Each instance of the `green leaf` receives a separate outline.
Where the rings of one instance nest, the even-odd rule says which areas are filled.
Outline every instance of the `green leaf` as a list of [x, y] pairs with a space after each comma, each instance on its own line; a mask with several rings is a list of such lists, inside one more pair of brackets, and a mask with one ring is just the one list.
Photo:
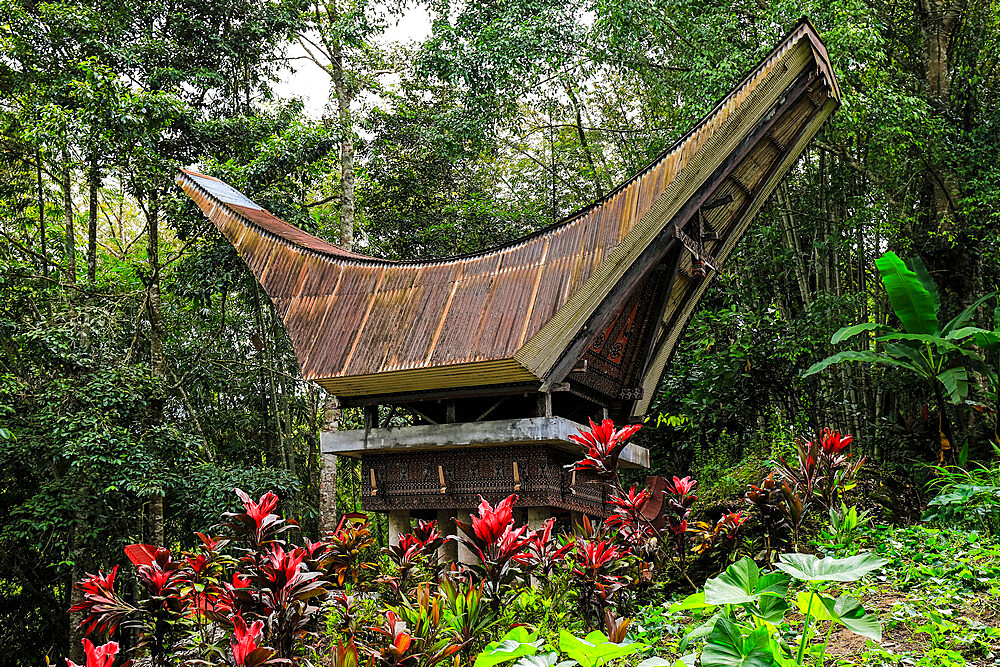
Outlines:
[[830, 340], [831, 344], [836, 344], [863, 332], [887, 328], [883, 324], [868, 322], [843, 327], [833, 334]]
[[755, 629], [746, 636], [742, 634], [740, 627], [725, 618], [720, 618], [714, 628], [702, 653], [701, 664], [705, 667], [773, 667], [773, 656], [770, 646], [768, 630], [765, 626]]
[[959, 346], [938, 335], [928, 334], [896, 333], [879, 336], [876, 340], [880, 342], [894, 341], [898, 340], [909, 341], [933, 345], [939, 350], [950, 351], [960, 351]]
[[[977, 299], [958, 315], [947, 323], [942, 329], [942, 334], [946, 335], [951, 332], [962, 327], [971, 320], [975, 313], [982, 304], [991, 299], [997, 296], [998, 292], [992, 292]], [[1000, 329], [1000, 322], [997, 322], [994, 327]], [[997, 308], [1000, 309], [1000, 304]]]
[[[804, 615], [810, 615], [819, 621], [828, 621], [833, 620], [823, 602], [824, 596], [818, 593], [807, 590], [798, 592], [796, 596], [796, 605], [800, 613]], [[831, 602], [834, 599], [830, 598]]]
[[559, 656], [557, 652], [548, 652], [546, 653], [524, 656], [515, 663], [515, 667], [569, 667], [579, 664], [572, 660], [559, 661]]
[[573, 660], [577, 661], [582, 667], [599, 667], [613, 660], [630, 655], [645, 648], [645, 644], [638, 642], [617, 644], [612, 642], [600, 631], [593, 631], [584, 638], [578, 638], [566, 630], [560, 629], [559, 649]]
[[888, 560], [876, 557], [869, 553], [864, 553], [844, 558], [833, 558], [829, 557], [820, 559], [813, 555], [793, 553], [780, 555], [779, 562], [774, 565], [794, 578], [806, 581], [833, 581], [846, 582], [855, 581], [872, 571], [880, 568], [886, 564]]
[[756, 605], [752, 604], [744, 605], [748, 612], [774, 625], [776, 625], [782, 621], [786, 612], [789, 610], [789, 605], [784, 598], [773, 595], [764, 595]]
[[906, 332], [921, 334], [937, 334], [940, 328], [934, 298], [927, 290], [916, 273], [910, 270], [896, 254], [889, 251], [876, 260], [876, 265], [880, 273], [894, 311], [901, 321]]
[[967, 327], [963, 327], [950, 332], [944, 337], [950, 341], [961, 340], [979, 333], [993, 333], [988, 330], [978, 327], [971, 326]]
[[969, 392], [969, 385], [967, 372], [964, 366], [955, 367], [947, 369], [938, 374], [937, 377], [943, 384], [952, 402], [957, 405], [963, 403]]
[[474, 667], [488, 667], [536, 653], [544, 642], [522, 626], [514, 627], [500, 639], [487, 645], [477, 657], [474, 663]]
[[915, 256], [905, 261], [906, 266], [916, 275], [921, 284], [927, 291], [931, 297], [933, 305], [933, 312], [936, 313], [940, 310], [940, 296], [938, 290], [925, 265], [919, 256]]
[[974, 340], [975, 344], [983, 348], [992, 348], [1000, 345], [1000, 330], [996, 331], [984, 331], [976, 334]]
[[690, 632], [679, 642], [678, 650], [683, 651], [687, 648], [691, 641], [707, 636], [712, 632], [717, 621], [722, 617], [721, 612], [715, 614]]
[[640, 662], [636, 667], [675, 667], [679, 661], [671, 662], [661, 657], [653, 656]]
[[788, 577], [779, 573], [771, 573], [761, 577], [759, 569], [752, 559], [746, 557], [729, 566], [723, 574], [706, 582], [704, 594], [705, 603], [716, 605], [754, 603], [758, 601], [766, 594], [783, 596], [787, 593]]
[[881, 642], [882, 634], [881, 624], [875, 617], [866, 613], [860, 602], [853, 596], [846, 595], [834, 600], [826, 597], [822, 597], [822, 602], [832, 620], [845, 626], [854, 633]]
[[919, 373], [919, 369], [910, 364], [886, 355], [871, 351], [856, 351], [848, 350], [833, 355], [813, 365], [803, 373], [803, 378], [819, 372], [831, 365], [848, 362], [877, 363], [890, 366], [901, 367]]
[[705, 602], [705, 591], [699, 591], [688, 596], [683, 600], [672, 605], [667, 609], [671, 613], [675, 613], [681, 611], [710, 608], [716, 606]]

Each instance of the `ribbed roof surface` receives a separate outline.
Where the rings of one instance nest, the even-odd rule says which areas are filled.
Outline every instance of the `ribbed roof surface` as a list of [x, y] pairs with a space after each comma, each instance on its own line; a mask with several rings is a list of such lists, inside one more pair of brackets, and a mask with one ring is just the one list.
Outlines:
[[[834, 106], [799, 106], [798, 120], [776, 124], [771, 137], [785, 128], [788, 149], [818, 111], [828, 116], [840, 97], [825, 52], [810, 23], [804, 21], [690, 132], [635, 177], [586, 210], [524, 239], [470, 256], [415, 263], [385, 261], [345, 251], [280, 220], [220, 180], [183, 169], [177, 181], [229, 239], [260, 282], [287, 326], [303, 375], [342, 395], [375, 394], [422, 389], [543, 380], [558, 354], [612, 289], [627, 267], [670, 222], [677, 210], [770, 111], [783, 103], [782, 93], [811, 69], [818, 70]], [[751, 201], [728, 210], [745, 214]], [[776, 175], [761, 169], [759, 181]], [[718, 219], [726, 209], [713, 212]]]

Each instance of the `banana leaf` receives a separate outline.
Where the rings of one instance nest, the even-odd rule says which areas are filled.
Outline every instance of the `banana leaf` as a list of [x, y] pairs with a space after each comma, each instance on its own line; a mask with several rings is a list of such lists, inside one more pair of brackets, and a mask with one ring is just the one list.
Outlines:
[[[979, 298], [971, 304], [957, 316], [944, 325], [941, 331], [942, 335], [946, 335], [957, 329], [962, 327], [969, 322], [977, 309], [985, 302], [997, 296], [998, 292], [993, 292]], [[996, 310], [994, 315], [996, 319]]]
[[871, 351], [856, 351], [848, 350], [833, 355], [814, 364], [802, 374], [804, 378], [819, 372], [831, 365], [849, 362], [877, 363], [889, 366], [900, 367], [914, 372], [923, 374], [922, 370], [912, 364], [887, 355]]
[[831, 338], [831, 344], [836, 344], [852, 337], [862, 332], [880, 329], [889, 328], [881, 324], [869, 322], [843, 327], [833, 334]]
[[940, 327], [937, 316], [937, 308], [934, 298], [924, 285], [916, 273], [908, 268], [904, 262], [894, 253], [889, 251], [876, 260], [876, 265], [880, 273], [894, 311], [899, 318], [906, 332], [918, 334], [938, 334]]

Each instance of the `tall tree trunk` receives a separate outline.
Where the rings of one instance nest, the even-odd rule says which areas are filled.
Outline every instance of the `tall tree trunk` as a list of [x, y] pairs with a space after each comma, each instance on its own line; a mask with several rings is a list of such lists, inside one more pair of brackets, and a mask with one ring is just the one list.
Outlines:
[[[78, 543], [77, 536], [86, 519], [84, 513], [79, 509], [74, 511], [74, 523], [70, 530], [69, 549], [70, 557], [73, 563], [70, 572], [70, 580], [69, 603], [71, 608], [84, 600], [83, 591], [77, 587], [76, 583], [84, 577], [84, 570], [81, 561], [83, 555]], [[84, 652], [82, 644], [83, 632], [79, 626], [85, 617], [83, 612], [70, 613], [69, 624], [69, 658], [81, 665], [84, 661]]]
[[[337, 456], [332, 454], [322, 454], [322, 465], [319, 482], [319, 496], [320, 532], [335, 530], [338, 519], [337, 502]], [[323, 414], [319, 437], [321, 443], [322, 433], [338, 430], [341, 417], [341, 409], [340, 404], [336, 396], [328, 393], [325, 398], [323, 408]]]
[[[340, 246], [349, 251], [353, 248], [355, 216], [355, 186], [354, 163], [355, 156], [352, 112], [350, 108], [353, 100], [353, 93], [349, 88], [345, 79], [343, 49], [339, 36], [330, 44], [331, 60], [331, 72], [337, 103], [340, 132], [341, 188], [340, 225], [341, 223]], [[336, 25], [340, 17], [336, 2], [331, 2], [328, 8], [332, 25]]]
[[[147, 252], [149, 275], [147, 285], [146, 303], [149, 326], [149, 349], [150, 363], [154, 377], [162, 383], [166, 383], [166, 362], [163, 347], [163, 335], [162, 312], [160, 294], [160, 267], [158, 258], [159, 242], [158, 226], [159, 210], [158, 191], [154, 189], [149, 194], [147, 216], [148, 248]], [[164, 506], [162, 489], [153, 489], [147, 509], [147, 536], [151, 544], [158, 546], [164, 546]], [[154, 408], [153, 420], [158, 421], [162, 416], [162, 399], [158, 399]]]
[[41, 155], [40, 148], [36, 148], [36, 166], [38, 209], [39, 236], [40, 238], [40, 250], [42, 258], [42, 272], [43, 276], [48, 277], [49, 269], [47, 254], [47, 239], [45, 217], [45, 200], [43, 184]]
[[88, 283], [93, 284], [96, 279], [97, 236], [98, 214], [98, 193], [101, 182], [98, 161], [96, 154], [91, 154], [88, 177], [89, 195], [88, 243]]
[[[965, 0], [919, 0], [921, 30], [924, 50], [926, 84], [930, 94], [944, 110], [951, 106], [950, 93], [950, 74], [949, 51], [952, 35], [965, 9]], [[927, 177], [933, 192], [935, 221], [940, 226], [946, 224], [951, 218], [952, 201], [957, 201], [958, 191], [953, 180], [942, 165], [927, 165]]]
[[71, 186], [72, 185], [70, 160], [68, 149], [64, 148], [62, 156], [63, 160], [63, 181], [62, 185], [65, 222], [65, 244], [66, 278], [69, 283], [76, 283], [76, 259], [75, 236], [73, 206]]

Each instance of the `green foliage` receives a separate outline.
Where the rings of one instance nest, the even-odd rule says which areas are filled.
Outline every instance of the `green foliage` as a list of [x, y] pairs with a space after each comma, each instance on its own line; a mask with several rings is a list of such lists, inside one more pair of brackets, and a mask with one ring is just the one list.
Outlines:
[[795, 578], [803, 581], [814, 582], [847, 582], [856, 581], [865, 575], [884, 566], [887, 561], [867, 553], [843, 558], [818, 558], [810, 554], [783, 554], [775, 566]]
[[645, 648], [644, 644], [636, 642], [617, 644], [612, 642], [601, 632], [596, 630], [581, 638], [576, 637], [571, 633], [565, 630], [561, 630], [559, 636], [559, 649], [572, 660], [582, 667], [599, 667], [617, 659], [631, 655]]
[[534, 655], [545, 641], [538, 639], [537, 634], [532, 634], [524, 626], [517, 626], [508, 631], [504, 636], [497, 640], [488, 644], [476, 658], [473, 667], [489, 667], [525, 656]]
[[934, 466], [935, 477], [928, 486], [937, 494], [929, 501], [924, 520], [947, 526], [973, 529], [994, 535], [1000, 534], [1000, 466], [995, 459], [991, 464], [973, 463], [967, 468], [956, 466]]

